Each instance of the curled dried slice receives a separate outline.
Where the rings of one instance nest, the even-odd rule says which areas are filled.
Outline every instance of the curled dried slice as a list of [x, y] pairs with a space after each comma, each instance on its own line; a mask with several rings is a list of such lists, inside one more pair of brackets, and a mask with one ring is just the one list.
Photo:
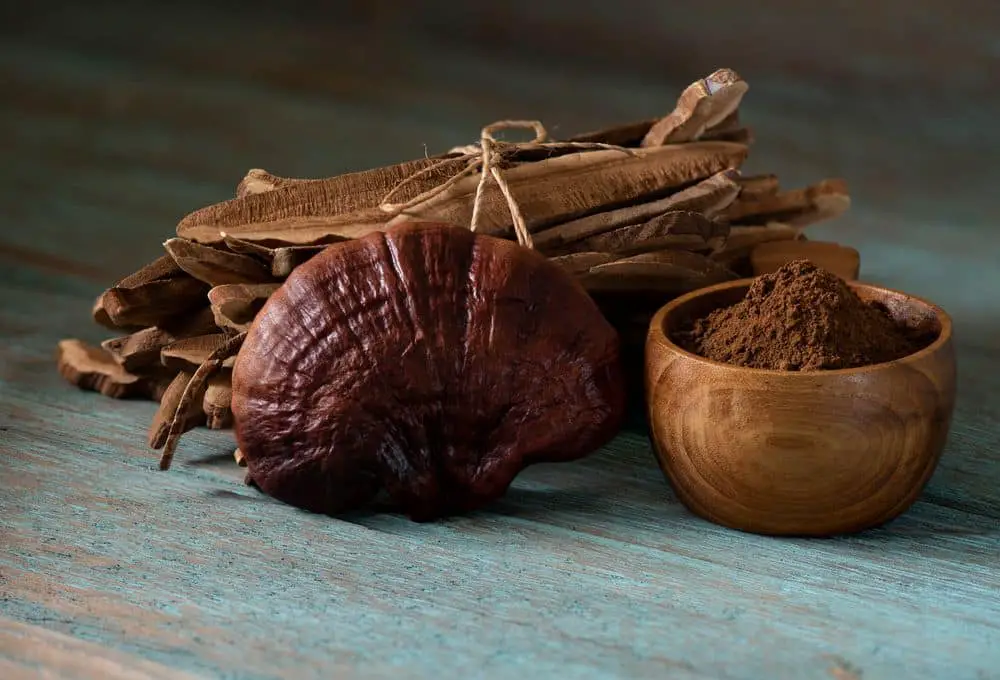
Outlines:
[[382, 488], [397, 506], [417, 521], [478, 508], [503, 494], [517, 473], [528, 464], [575, 459], [592, 451], [615, 435], [623, 416], [624, 394], [616, 334], [574, 279], [539, 254], [514, 243], [439, 224], [412, 224], [332, 247], [296, 269], [258, 315], [243, 344], [233, 371], [233, 409], [237, 439], [255, 486], [281, 500], [312, 511], [337, 513], [362, 506]]
[[675, 110], [653, 125], [642, 141], [642, 147], [652, 147], [696, 140], [710, 127], [721, 124], [737, 110], [742, 99], [749, 86], [736, 72], [729, 69], [719, 69], [703, 79], [697, 81], [686, 88], [679, 98]]

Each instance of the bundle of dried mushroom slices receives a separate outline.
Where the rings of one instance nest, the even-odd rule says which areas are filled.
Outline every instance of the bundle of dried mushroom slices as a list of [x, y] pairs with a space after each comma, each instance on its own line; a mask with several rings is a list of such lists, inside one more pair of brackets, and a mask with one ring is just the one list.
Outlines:
[[[504, 157], [503, 174], [537, 249], [577, 277], [620, 331], [625, 343], [641, 344], [651, 313], [672, 296], [743, 275], [752, 249], [762, 243], [799, 238], [805, 226], [841, 215], [851, 204], [844, 182], [830, 179], [801, 189], [782, 190], [775, 175], [742, 176], [739, 171], [753, 140], [738, 111], [748, 85], [732, 70], [721, 69], [687, 87], [667, 116], [576, 136], [564, 141], [622, 148], [516, 148]], [[69, 382], [114, 397], [143, 397], [161, 402], [148, 436], [151, 447], [160, 448], [192, 373], [228, 338], [247, 329], [266, 299], [296, 267], [330, 245], [410, 220], [431, 220], [470, 226], [479, 172], [467, 173], [439, 192], [432, 191], [469, 168], [469, 149], [324, 179], [292, 179], [253, 169], [238, 184], [235, 198], [195, 211], [182, 219], [160, 258], [113, 285], [95, 302], [94, 320], [119, 334], [94, 348], [70, 339], [59, 343], [59, 369]], [[201, 424], [220, 429], [231, 425], [229, 360], [195, 398], [191, 413], [182, 414], [186, 430]], [[487, 183], [480, 199], [477, 228], [482, 233], [514, 239], [513, 217], [497, 183]], [[394, 202], [408, 205], [399, 215], [382, 208], [385, 197], [392, 191]]]

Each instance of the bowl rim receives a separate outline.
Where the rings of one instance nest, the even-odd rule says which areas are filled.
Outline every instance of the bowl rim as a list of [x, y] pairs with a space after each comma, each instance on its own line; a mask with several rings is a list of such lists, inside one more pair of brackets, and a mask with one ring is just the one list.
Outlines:
[[671, 313], [691, 300], [723, 290], [751, 285], [758, 277], [748, 277], [712, 285], [692, 291], [670, 301], [657, 310], [650, 322], [647, 333], [647, 343], [652, 340], [689, 360], [693, 360], [708, 366], [736, 372], [752, 372], [759, 375], [775, 375], [786, 376], [790, 379], [814, 379], [818, 376], [848, 376], [869, 373], [900, 365], [912, 364], [936, 353], [952, 340], [952, 319], [942, 307], [924, 298], [900, 290], [856, 280], [846, 282], [851, 288], [865, 288], [901, 296], [925, 306], [935, 314], [941, 329], [936, 339], [924, 348], [895, 360], [851, 368], [802, 371], [790, 371], [741, 366], [707, 358], [684, 349], [675, 343], [664, 330], [664, 322]]

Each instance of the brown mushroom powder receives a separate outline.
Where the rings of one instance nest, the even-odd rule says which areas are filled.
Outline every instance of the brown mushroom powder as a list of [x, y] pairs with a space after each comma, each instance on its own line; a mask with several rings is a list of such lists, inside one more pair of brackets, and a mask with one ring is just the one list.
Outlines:
[[675, 335], [674, 340], [685, 349], [710, 359], [745, 367], [795, 371], [843, 369], [897, 360], [928, 345], [928, 336], [897, 323], [880, 304], [865, 302], [839, 277], [805, 260], [797, 260], [787, 264], [771, 274], [758, 277], [751, 285], [744, 299], [734, 305], [716, 310]]

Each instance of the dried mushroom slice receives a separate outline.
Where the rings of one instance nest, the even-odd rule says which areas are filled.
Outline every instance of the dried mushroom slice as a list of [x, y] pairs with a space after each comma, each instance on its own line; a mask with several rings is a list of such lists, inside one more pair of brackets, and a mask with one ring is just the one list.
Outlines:
[[[676, 295], [698, 288], [734, 278], [726, 268], [699, 254], [669, 249], [620, 259], [594, 267], [588, 273], [580, 277], [580, 282], [601, 302], [607, 303], [609, 294], [619, 298], [619, 302], [614, 306], [621, 310], [644, 306], [644, 300], [651, 296], [656, 303], [654, 308], [662, 305], [665, 299], [656, 293]], [[611, 314], [615, 315], [618, 310], [612, 309]], [[623, 303], [626, 296], [629, 302]]]
[[[625, 151], [603, 150], [563, 155], [517, 166], [505, 171], [504, 178], [525, 219], [528, 229], [533, 232], [617, 205], [625, 205], [650, 199], [740, 165], [749, 151], [744, 145], [727, 142], [694, 142], [687, 144]], [[393, 225], [412, 220], [438, 221], [461, 226], [470, 225], [474, 206], [479, 201], [478, 232], [493, 235], [512, 234], [513, 224], [507, 199], [496, 183], [485, 184], [480, 196], [479, 177], [471, 176], [458, 181], [443, 191], [409, 208], [388, 223]]]
[[150, 380], [131, 373], [117, 363], [109, 352], [102, 348], [92, 346], [78, 339], [66, 339], [59, 342], [57, 348], [57, 364], [60, 374], [69, 382], [85, 390], [95, 391], [112, 398], [149, 397], [155, 393], [155, 385]]
[[[163, 347], [160, 353], [161, 363], [166, 367], [180, 371], [194, 371], [209, 358], [211, 354], [225, 344], [227, 340], [227, 336], [221, 332], [178, 340]], [[232, 366], [234, 359], [229, 358], [223, 366], [227, 368]]]
[[738, 108], [742, 98], [748, 89], [747, 83], [735, 72], [729, 69], [719, 69], [708, 76], [693, 83], [684, 90], [678, 100], [676, 109], [652, 126], [642, 141], [642, 147], [650, 147], [687, 142], [698, 139], [707, 129], [720, 124], [732, 115]]
[[163, 282], [185, 274], [170, 255], [163, 255], [132, 274], [120, 280], [98, 297], [93, 305], [92, 314], [96, 323], [107, 328], [117, 330], [133, 328], [137, 330], [146, 324], [129, 319], [113, 318], [108, 309], [109, 303], [114, 304], [116, 314], [120, 312], [118, 299], [112, 302], [112, 298], [119, 298], [122, 291], [147, 290], [151, 287], [155, 289], [162, 286]]
[[502, 495], [520, 470], [531, 463], [571, 460], [591, 452], [615, 435], [623, 419], [624, 395], [617, 334], [572, 277], [537, 253], [512, 242], [481, 235], [464, 228], [425, 223], [409, 224], [330, 248], [296, 269], [258, 314], [245, 339], [234, 367], [232, 404], [237, 440], [255, 486], [280, 500], [315, 512], [338, 513], [362, 506], [381, 490], [412, 519], [422, 521], [477, 508]]
[[623, 227], [585, 239], [573, 245], [582, 252], [606, 252], [621, 256], [631, 255], [670, 248], [682, 250], [697, 250], [716, 251], [723, 245], [729, 232], [728, 224], [711, 220], [700, 213], [687, 211], [673, 211], [658, 216], [643, 223]]
[[[538, 232], [533, 236], [534, 247], [545, 252], [558, 252], [569, 244], [616, 229], [642, 223], [671, 211], [694, 211], [711, 218], [730, 205], [740, 192], [740, 185], [736, 183], [740, 173], [734, 169], [728, 169], [715, 174], [693, 185], [660, 199], [608, 210], [569, 221]], [[580, 248], [573, 245], [570, 250]]]
[[164, 248], [173, 258], [179, 267], [193, 277], [211, 286], [244, 283], [259, 283], [271, 281], [272, 277], [268, 269], [255, 259], [249, 256], [197, 243], [180, 238], [173, 238], [164, 242]]
[[196, 226], [215, 225], [223, 229], [249, 223], [263, 223], [294, 218], [344, 215], [377, 207], [384, 196], [401, 182], [423, 171], [419, 181], [412, 181], [398, 199], [405, 200], [445, 180], [462, 167], [460, 160], [442, 165], [435, 159], [423, 158], [394, 165], [345, 174], [318, 180], [282, 182], [268, 190], [243, 192], [236, 198], [199, 209], [183, 218], [177, 226], [177, 235], [186, 239], [197, 233]]
[[280, 286], [276, 284], [257, 284], [253, 285], [239, 284], [232, 284], [213, 288], [208, 294], [212, 312], [217, 326], [227, 332], [245, 332], [270, 295]]
[[555, 264], [568, 273], [573, 274], [582, 274], [587, 272], [593, 267], [610, 262], [616, 259], [616, 256], [609, 253], [601, 252], [578, 252], [549, 258], [551, 262]]

